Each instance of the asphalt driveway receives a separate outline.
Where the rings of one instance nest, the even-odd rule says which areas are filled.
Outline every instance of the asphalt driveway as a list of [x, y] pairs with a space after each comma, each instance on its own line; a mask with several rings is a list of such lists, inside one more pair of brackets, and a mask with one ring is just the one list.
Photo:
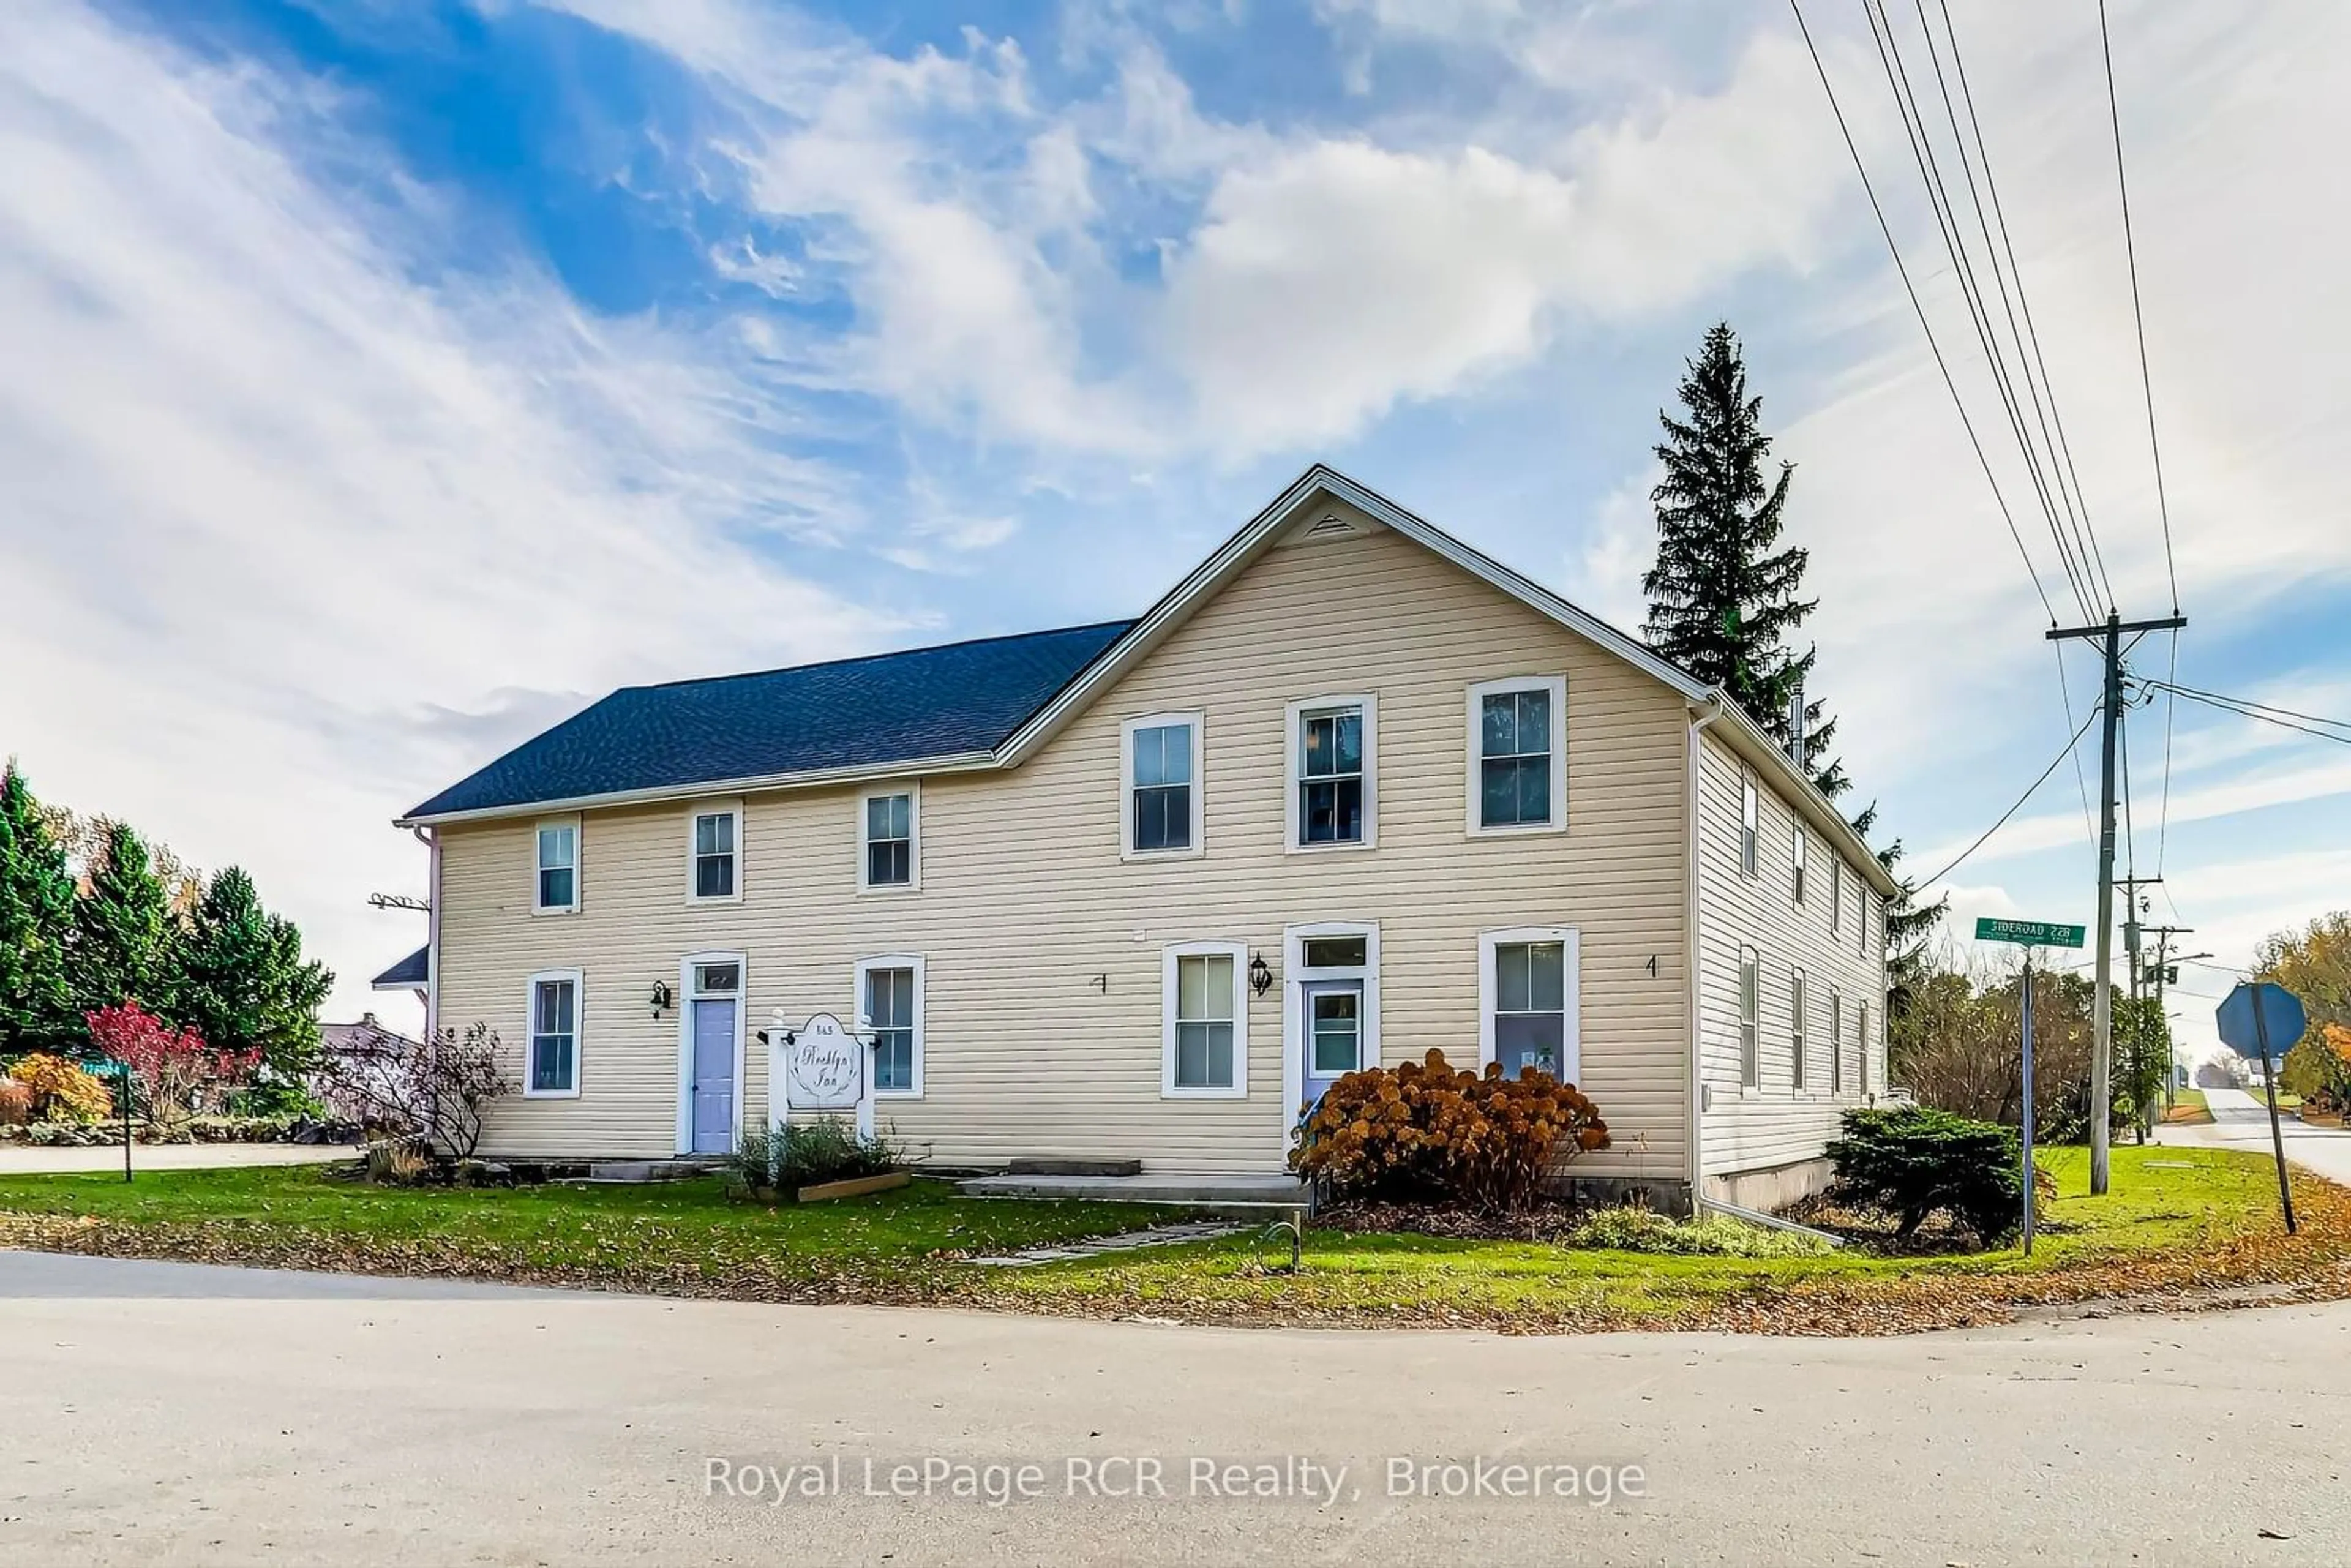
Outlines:
[[[2168, 1124], [2158, 1129], [2158, 1142], [2226, 1148], [2273, 1155], [2272, 1132], [2265, 1101], [2240, 1090], [2215, 1088], [2203, 1091], [2214, 1121], [2211, 1124]], [[2308, 1126], [2291, 1115], [2282, 1115], [2280, 1124], [2287, 1160], [2339, 1184], [2351, 1186], [2351, 1131]]]

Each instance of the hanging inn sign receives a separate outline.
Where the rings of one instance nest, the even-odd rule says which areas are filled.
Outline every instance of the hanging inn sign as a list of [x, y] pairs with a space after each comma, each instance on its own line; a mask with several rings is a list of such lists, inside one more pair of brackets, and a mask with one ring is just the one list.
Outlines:
[[769, 1051], [770, 1123], [780, 1131], [792, 1113], [854, 1111], [859, 1135], [870, 1138], [873, 1130], [872, 1054], [872, 1035], [857, 1031], [831, 1013], [818, 1013], [798, 1026], [789, 1025], [779, 1009], [768, 1028], [759, 1032]]

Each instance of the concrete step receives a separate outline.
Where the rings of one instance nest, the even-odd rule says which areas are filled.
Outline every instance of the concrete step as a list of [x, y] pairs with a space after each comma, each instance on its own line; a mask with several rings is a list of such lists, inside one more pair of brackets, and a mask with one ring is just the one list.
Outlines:
[[698, 1157], [681, 1157], [663, 1160], [590, 1162], [586, 1176], [573, 1179], [594, 1184], [643, 1184], [699, 1177], [722, 1167], [724, 1160]]
[[1304, 1186], [1290, 1175], [1186, 1175], [1170, 1172], [1132, 1176], [1048, 1175], [1008, 1174], [970, 1178], [957, 1184], [969, 1196], [1034, 1199], [1081, 1199], [1183, 1206], [1242, 1218], [1278, 1219], [1307, 1204]]
[[1008, 1163], [1004, 1175], [1013, 1176], [1092, 1176], [1131, 1177], [1141, 1175], [1142, 1162], [1138, 1159], [1084, 1158], [1016, 1158]]

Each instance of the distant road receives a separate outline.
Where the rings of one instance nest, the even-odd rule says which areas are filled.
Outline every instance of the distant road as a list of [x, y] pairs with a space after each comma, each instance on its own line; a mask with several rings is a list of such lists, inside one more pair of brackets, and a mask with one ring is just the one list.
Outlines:
[[[133, 1171], [235, 1167], [322, 1163], [355, 1157], [357, 1150], [350, 1145], [283, 1144], [285, 1143], [134, 1145]], [[120, 1174], [124, 1155], [119, 1145], [88, 1147], [54, 1147], [0, 1144], [0, 1176], [111, 1171]]]
[[[2271, 1133], [2266, 1101], [2236, 1089], [2207, 1088], [2203, 1092], [2215, 1122], [2209, 1125], [2165, 1125], [2158, 1131], [2158, 1143], [2240, 1149], [2266, 1154], [2271, 1151]], [[2346, 1186], [2351, 1186], [2351, 1132], [2308, 1126], [2290, 1115], [2282, 1114], [2281, 1124], [2288, 1161]]]
[[[2177, 1317], [2133, 1316], [1864, 1341], [1695, 1334], [1528, 1336], [1426, 1331], [1258, 1331], [938, 1311], [664, 1300], [0, 1252], [0, 1562], [32, 1563], [1407, 1563], [1945, 1564], [2314, 1564], [2350, 1563], [2351, 1302]], [[997, 1507], [941, 1484], [927, 1497], [870, 1494], [864, 1460], [883, 1494], [896, 1465], [1035, 1465], [1043, 1494]], [[1504, 1487], [1512, 1465], [1641, 1477], [1640, 1496], [1477, 1495], [1473, 1465]], [[772, 1479], [807, 1466], [832, 1495], [775, 1501]], [[1131, 1496], [1134, 1458], [1161, 1459], [1168, 1496]], [[1081, 1456], [1103, 1490], [1070, 1496], [1070, 1458]], [[1210, 1460], [1218, 1490], [1194, 1491], [1192, 1459]], [[1386, 1457], [1402, 1458], [1413, 1485], [1395, 1494]]]

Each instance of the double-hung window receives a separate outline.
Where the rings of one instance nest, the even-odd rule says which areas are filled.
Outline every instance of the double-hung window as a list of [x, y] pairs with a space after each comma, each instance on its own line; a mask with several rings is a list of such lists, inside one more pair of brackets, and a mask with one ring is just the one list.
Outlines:
[[1368, 696], [1331, 698], [1290, 706], [1288, 716], [1292, 773], [1289, 808], [1291, 849], [1370, 845], [1374, 840], [1374, 784], [1375, 709]]
[[1203, 803], [1200, 775], [1203, 751], [1203, 716], [1196, 713], [1159, 715], [1128, 721], [1123, 727], [1123, 768], [1125, 798], [1123, 806], [1123, 852], [1129, 856], [1186, 855], [1201, 849]]
[[528, 989], [528, 1041], [525, 1095], [531, 1097], [570, 1097], [579, 1094], [580, 1040], [581, 976], [579, 970], [553, 970], [532, 976]]
[[1468, 823], [1471, 833], [1548, 831], [1564, 827], [1564, 678], [1524, 676], [1471, 686], [1468, 709]]
[[923, 1093], [923, 996], [924, 959], [914, 956], [893, 956], [863, 960], [857, 967], [858, 1000], [862, 1028], [870, 1031], [874, 1044], [873, 1087], [876, 1094], [914, 1097]]
[[1807, 977], [1804, 970], [1800, 967], [1792, 969], [1791, 976], [1791, 1009], [1792, 1086], [1800, 1091], [1807, 1088]]
[[1741, 875], [1750, 878], [1757, 876], [1759, 869], [1760, 798], [1757, 785], [1751, 775], [1742, 776], [1741, 787], [1740, 860]]
[[1832, 987], [1830, 994], [1829, 1020], [1829, 1035], [1831, 1074], [1831, 1090], [1833, 1093], [1844, 1093], [1844, 1079], [1843, 1011], [1841, 992]]
[[1759, 992], [1760, 988], [1759, 955], [1754, 947], [1742, 946], [1739, 950], [1740, 1065], [1741, 1088], [1760, 1087]]
[[1800, 907], [1805, 904], [1806, 887], [1808, 832], [1799, 819], [1792, 825], [1792, 904]]
[[860, 887], [867, 891], [910, 890], [919, 885], [919, 796], [912, 786], [903, 789], [869, 792], [861, 800], [861, 841]]
[[738, 897], [738, 844], [740, 812], [736, 807], [724, 807], [695, 811], [691, 824], [691, 898], [696, 901], [731, 901]]
[[1489, 1019], [1491, 1059], [1499, 1063], [1505, 1078], [1516, 1079], [1525, 1068], [1532, 1068], [1570, 1082], [1580, 1071], [1571, 1040], [1569, 993], [1569, 933], [1504, 932], [1491, 941], [1491, 1004]]
[[1832, 889], [1829, 908], [1829, 928], [1833, 936], [1841, 931], [1843, 897], [1842, 886], [1844, 863], [1840, 856], [1832, 862]]
[[580, 907], [580, 824], [577, 817], [538, 823], [535, 835], [534, 911], [540, 914], [574, 912]]
[[1246, 1006], [1242, 995], [1246, 962], [1245, 950], [1238, 943], [1201, 943], [1174, 946], [1164, 950], [1163, 1094], [1171, 1097], [1238, 1097], [1246, 1092]]
[[1861, 1094], [1867, 1095], [1871, 1091], [1871, 1048], [1870, 1027], [1871, 1010], [1867, 1000], [1857, 1003], [1857, 1030], [1859, 1051], [1859, 1070], [1858, 1085]]

